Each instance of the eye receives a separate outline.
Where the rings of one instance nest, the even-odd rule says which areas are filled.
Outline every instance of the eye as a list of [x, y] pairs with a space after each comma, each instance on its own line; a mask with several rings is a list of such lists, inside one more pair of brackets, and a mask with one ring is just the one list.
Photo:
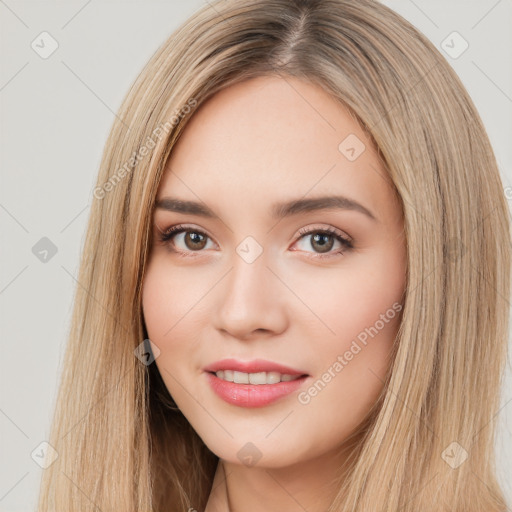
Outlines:
[[[300, 242], [307, 237], [314, 235], [310, 240], [308, 246], [320, 252], [310, 257], [320, 259], [340, 256], [353, 248], [353, 240], [344, 236], [334, 228], [304, 228], [298, 231], [301, 236], [297, 242]], [[199, 252], [207, 246], [207, 242], [210, 237], [204, 232], [191, 226], [176, 225], [169, 228], [159, 234], [159, 239], [161, 243], [167, 246], [174, 252], [181, 256], [187, 257], [192, 256], [194, 252]], [[184, 243], [185, 247], [177, 250], [174, 248], [178, 242]], [[337, 241], [340, 247], [332, 253], [331, 250]], [[174, 240], [182, 233], [185, 235], [177, 242]]]
[[[309, 243], [306, 243], [306, 247], [310, 247], [321, 252], [310, 257], [317, 259], [321, 259], [340, 256], [353, 249], [353, 241], [348, 237], [343, 236], [338, 230], [329, 227], [320, 229], [316, 228], [304, 228], [298, 231], [302, 235], [299, 242], [313, 235], [310, 239]], [[336, 242], [338, 242], [340, 247], [335, 252], [330, 252]]]
[[[201, 230], [190, 227], [180, 225], [176, 225], [169, 228], [159, 234], [159, 239], [162, 244], [169, 246], [172, 251], [177, 253], [181, 256], [189, 256], [188, 251], [193, 252], [201, 251], [206, 246], [206, 242], [209, 236]], [[184, 237], [181, 237], [181, 241], [185, 243], [185, 249], [174, 250], [173, 246], [177, 245], [174, 239], [182, 233], [184, 233]]]

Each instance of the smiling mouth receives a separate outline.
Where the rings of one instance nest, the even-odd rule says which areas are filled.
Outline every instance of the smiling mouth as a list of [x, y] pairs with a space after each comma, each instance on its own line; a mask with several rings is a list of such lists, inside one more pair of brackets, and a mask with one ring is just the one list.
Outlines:
[[253, 408], [264, 407], [282, 399], [297, 391], [303, 386], [310, 376], [299, 372], [286, 374], [275, 371], [244, 372], [228, 369], [220, 369], [216, 368], [204, 370], [208, 383], [216, 395], [229, 404], [241, 407]]
[[289, 382], [307, 376], [306, 374], [300, 375], [292, 375], [273, 371], [267, 372], [262, 372], [248, 373], [231, 370], [219, 370], [215, 372], [211, 371], [209, 373], [224, 381], [239, 384], [266, 385], [277, 384], [281, 382]]

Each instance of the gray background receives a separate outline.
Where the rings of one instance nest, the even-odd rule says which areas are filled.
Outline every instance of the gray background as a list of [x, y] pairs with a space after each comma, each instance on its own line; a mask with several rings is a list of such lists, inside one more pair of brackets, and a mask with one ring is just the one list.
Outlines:
[[[2, 315], [0, 394], [0, 511], [34, 511], [42, 469], [31, 458], [32, 451], [47, 438], [70, 317], [79, 259], [96, 176], [104, 143], [124, 94], [154, 51], [183, 20], [204, 4], [206, 0], [138, 1], [23, 2], [12, 0], [0, 0], [1, 57], [0, 84], [1, 167], [0, 220], [2, 231], [0, 278], [0, 304]], [[384, 2], [414, 24], [437, 46], [461, 78], [481, 114], [498, 159], [507, 198], [512, 202], [512, 35], [512, 0], [481, 0], [467, 1], [389, 0]], [[500, 426], [497, 450], [499, 475], [512, 504], [512, 374], [509, 357], [501, 410], [496, 411]], [[468, 49], [455, 59], [443, 52], [442, 41], [455, 30], [469, 43]], [[45, 60], [30, 45], [45, 30], [58, 42], [58, 49]], [[50, 238], [58, 252], [44, 264], [31, 250], [43, 237]]]

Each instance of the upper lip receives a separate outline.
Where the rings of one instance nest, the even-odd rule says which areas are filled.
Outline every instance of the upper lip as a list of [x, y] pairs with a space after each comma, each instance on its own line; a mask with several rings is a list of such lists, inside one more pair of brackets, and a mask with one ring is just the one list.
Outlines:
[[307, 375], [307, 373], [287, 366], [270, 361], [259, 359], [248, 361], [242, 361], [230, 358], [217, 361], [205, 367], [203, 371], [212, 372], [216, 372], [220, 370], [229, 370], [238, 371], [246, 373], [270, 372], [272, 371], [290, 375]]

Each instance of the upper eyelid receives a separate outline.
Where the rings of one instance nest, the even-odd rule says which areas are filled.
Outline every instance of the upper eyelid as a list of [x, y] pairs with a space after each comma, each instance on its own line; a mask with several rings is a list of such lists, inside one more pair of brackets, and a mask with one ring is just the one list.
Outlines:
[[188, 225], [184, 224], [178, 223], [163, 229], [160, 229], [157, 225], [156, 227], [159, 233], [163, 234], [174, 231], [177, 232], [196, 232], [203, 233], [211, 239], [213, 240], [213, 237], [208, 234], [207, 230], [193, 226]]
[[[334, 236], [340, 237], [341, 239], [350, 244], [354, 243], [353, 237], [344, 231], [331, 225], [323, 226], [317, 223], [307, 227], [303, 227], [296, 231], [294, 238], [295, 242], [305, 237], [313, 234], [317, 232], [326, 232]], [[163, 235], [167, 233], [177, 235], [186, 232], [198, 232], [203, 234], [213, 242], [218, 245], [214, 238], [205, 229], [196, 227], [185, 223], [178, 223], [161, 230], [155, 223], [155, 226], [159, 232]]]
[[[312, 231], [327, 231], [335, 233], [343, 236], [344, 235], [352, 241], [352, 237], [345, 231], [330, 225], [323, 225], [323, 226], [317, 223], [310, 226], [301, 228], [296, 231], [296, 234], [299, 235], [301, 231], [305, 231], [308, 235]], [[184, 223], [177, 223], [162, 229], [155, 222], [155, 227], [158, 232], [163, 234], [173, 229], [177, 230], [180, 229], [190, 231], [195, 231], [201, 232], [212, 238], [208, 233], [206, 229], [198, 227]]]
[[[324, 227], [317, 226], [314, 225], [306, 228], [302, 228], [298, 231], [298, 235], [302, 236], [311, 234], [315, 232], [326, 232], [333, 235], [339, 236], [344, 239], [348, 240], [350, 242], [354, 241], [353, 237], [351, 236], [343, 230], [332, 226]], [[303, 231], [303, 233], [300, 232]]]

